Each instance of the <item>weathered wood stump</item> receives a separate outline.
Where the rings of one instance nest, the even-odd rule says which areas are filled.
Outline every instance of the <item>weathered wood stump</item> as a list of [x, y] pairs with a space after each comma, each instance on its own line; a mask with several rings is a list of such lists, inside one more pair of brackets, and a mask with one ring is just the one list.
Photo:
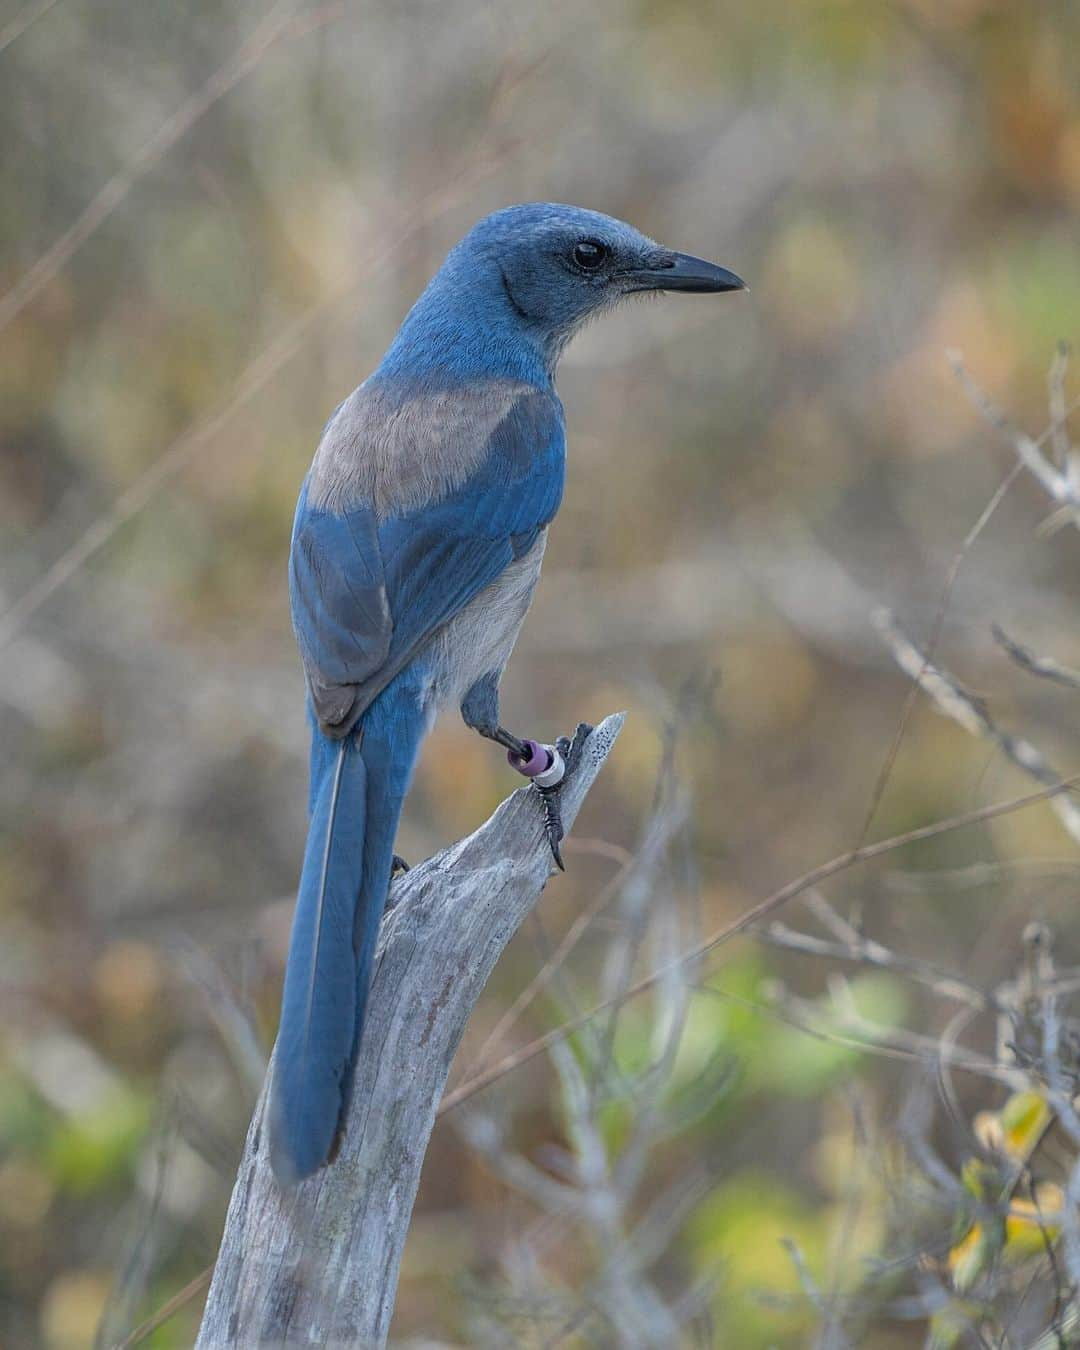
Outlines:
[[[524, 787], [509, 797], [477, 832], [416, 867], [395, 883], [381, 934], [347, 1127], [336, 1162], [289, 1193], [282, 1193], [271, 1174], [264, 1127], [265, 1084], [250, 1125], [196, 1349], [293, 1345], [377, 1347], [385, 1343], [394, 1306], [400, 1263], [426, 1149], [451, 1063], [468, 1019], [502, 951], [538, 899], [553, 869], [535, 791]], [[568, 830], [616, 739], [624, 717], [610, 716], [594, 729], [579, 728], [578, 752], [562, 789], [562, 817]]]

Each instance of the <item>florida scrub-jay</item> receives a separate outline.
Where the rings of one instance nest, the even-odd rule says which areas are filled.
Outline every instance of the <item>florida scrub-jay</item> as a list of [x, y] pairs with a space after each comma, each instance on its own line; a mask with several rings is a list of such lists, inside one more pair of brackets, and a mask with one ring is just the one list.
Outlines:
[[[298, 502], [292, 538], [290, 586], [294, 625], [305, 671], [312, 733], [308, 835], [286, 969], [269, 1114], [272, 1166], [283, 1185], [309, 1175], [332, 1158], [349, 1096], [376, 941], [393, 868], [395, 833], [417, 752], [440, 704], [457, 701], [467, 724], [506, 747], [522, 772], [538, 747], [509, 733], [499, 724], [498, 687], [538, 579], [548, 526], [560, 505], [564, 476], [564, 416], [552, 379], [563, 348], [583, 322], [631, 293], [647, 291], [723, 292], [744, 284], [726, 269], [661, 247], [625, 223], [591, 211], [557, 204], [529, 204], [501, 210], [481, 221], [453, 250], [408, 315], [377, 370], [337, 408], [326, 425]], [[549, 837], [557, 862], [560, 826], [549, 811]]]

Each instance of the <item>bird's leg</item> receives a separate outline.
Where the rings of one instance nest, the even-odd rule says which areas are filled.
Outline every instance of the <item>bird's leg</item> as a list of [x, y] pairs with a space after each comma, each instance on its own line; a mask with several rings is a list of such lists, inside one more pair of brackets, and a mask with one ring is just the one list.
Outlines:
[[545, 745], [530, 739], [518, 739], [499, 725], [490, 728], [476, 727], [481, 734], [507, 748], [507, 759], [511, 766], [532, 782], [542, 801], [546, 836], [555, 862], [560, 870], [566, 870], [559, 850], [564, 834], [559, 806], [559, 790], [566, 773], [565, 752], [569, 750], [571, 742], [564, 737], [560, 737], [555, 745]]
[[461, 704], [461, 713], [466, 725], [484, 737], [501, 745], [515, 759], [527, 763], [531, 753], [531, 743], [514, 735], [499, 724], [499, 713], [498, 674], [490, 674], [482, 677], [468, 690]]
[[501, 745], [516, 760], [526, 761], [530, 758], [532, 742], [519, 738], [500, 725], [496, 724], [492, 726], [476, 726], [475, 729], [483, 736]]
[[410, 869], [410, 865], [399, 855], [395, 853], [392, 858], [391, 875], [391, 880], [399, 874], [407, 873]]
[[482, 677], [467, 693], [460, 707], [464, 721], [481, 735], [505, 747], [510, 765], [534, 783], [543, 803], [545, 831], [554, 861], [561, 870], [565, 870], [560, 851], [560, 845], [564, 834], [558, 802], [558, 789], [564, 778], [567, 767], [565, 753], [570, 751], [572, 743], [563, 737], [553, 746], [544, 745], [532, 740], [517, 737], [500, 725], [498, 715], [498, 675]]

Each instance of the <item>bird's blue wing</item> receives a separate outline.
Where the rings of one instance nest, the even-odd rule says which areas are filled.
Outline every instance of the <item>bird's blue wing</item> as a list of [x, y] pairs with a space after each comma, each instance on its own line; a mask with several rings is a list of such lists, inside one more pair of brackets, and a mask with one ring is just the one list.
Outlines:
[[339, 513], [310, 508], [303, 493], [296, 514], [290, 574], [294, 621], [317, 717], [325, 731], [345, 735], [372, 700], [442, 627], [517, 558], [527, 552], [559, 507], [564, 481], [564, 426], [558, 401], [539, 391], [519, 399], [491, 434], [486, 452], [469, 478], [442, 498], [411, 513], [380, 520], [367, 505]]
[[289, 573], [293, 621], [315, 714], [326, 730], [346, 723], [355, 699], [355, 686], [376, 674], [389, 654], [392, 627], [375, 517], [370, 511], [354, 511], [346, 515], [310, 508], [306, 482], [299, 497], [293, 531]]

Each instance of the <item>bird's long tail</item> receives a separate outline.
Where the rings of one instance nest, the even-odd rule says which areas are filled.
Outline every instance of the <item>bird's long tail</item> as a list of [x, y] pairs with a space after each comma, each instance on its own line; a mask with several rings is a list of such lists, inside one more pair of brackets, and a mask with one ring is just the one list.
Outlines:
[[269, 1111], [271, 1165], [280, 1183], [289, 1185], [309, 1175], [332, 1158], [350, 1094], [378, 932], [389, 886], [396, 829], [423, 726], [414, 701], [387, 700], [388, 689], [366, 714], [358, 730], [343, 740], [331, 740], [314, 728], [311, 758], [310, 822], [286, 968]]

